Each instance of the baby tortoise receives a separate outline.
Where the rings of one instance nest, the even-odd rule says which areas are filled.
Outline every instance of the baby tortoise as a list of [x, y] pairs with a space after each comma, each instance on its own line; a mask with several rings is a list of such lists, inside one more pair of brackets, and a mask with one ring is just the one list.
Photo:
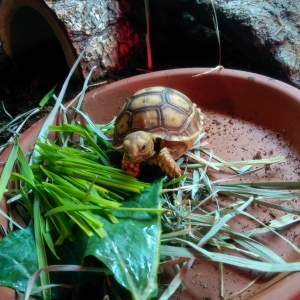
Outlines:
[[171, 178], [181, 176], [181, 171], [175, 160], [181, 156], [192, 147], [203, 127], [205, 116], [197, 106], [188, 98], [183, 94], [173, 89], [160, 86], [156, 86], [143, 89], [135, 93], [122, 107], [116, 119], [115, 125], [113, 145], [114, 149], [124, 153], [122, 163], [122, 168], [133, 173], [135, 177], [139, 174], [139, 163], [156, 164]]

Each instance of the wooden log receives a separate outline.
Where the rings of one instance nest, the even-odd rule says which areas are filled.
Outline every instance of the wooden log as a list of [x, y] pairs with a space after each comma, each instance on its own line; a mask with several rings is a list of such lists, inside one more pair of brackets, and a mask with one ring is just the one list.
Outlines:
[[138, 43], [138, 35], [132, 30], [128, 21], [125, 15], [130, 11], [130, 7], [126, 1], [122, 0], [118, 1], [114, 0], [91, 0], [87, 1], [69, 0], [60, 1], [42, 0], [3, 0], [0, 4], [0, 37], [4, 52], [15, 60], [24, 55], [40, 45], [56, 40], [61, 47], [69, 69], [81, 53], [97, 27], [99, 28], [95, 36], [87, 48], [79, 67], [75, 73], [75, 77], [86, 77], [92, 67], [96, 66], [93, 76], [94, 78], [112, 69], [118, 69], [126, 67], [127, 63]]

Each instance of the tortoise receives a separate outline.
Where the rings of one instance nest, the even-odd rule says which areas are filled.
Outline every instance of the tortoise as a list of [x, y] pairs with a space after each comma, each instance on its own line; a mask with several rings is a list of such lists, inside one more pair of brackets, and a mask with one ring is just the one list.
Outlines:
[[123, 153], [122, 168], [124, 170], [131, 171], [136, 178], [138, 176], [140, 164], [156, 164], [171, 178], [181, 176], [181, 171], [175, 160], [181, 156], [192, 147], [203, 127], [205, 119], [205, 115], [201, 111], [191, 100], [179, 91], [166, 87], [160, 86], [156, 86], [143, 89], [137, 92], [123, 104], [117, 117], [115, 123], [113, 147], [116, 150]]

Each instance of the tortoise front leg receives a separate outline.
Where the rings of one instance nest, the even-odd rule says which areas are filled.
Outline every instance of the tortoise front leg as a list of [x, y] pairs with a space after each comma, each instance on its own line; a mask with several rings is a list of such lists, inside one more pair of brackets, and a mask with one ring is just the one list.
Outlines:
[[171, 178], [178, 177], [181, 175], [181, 170], [171, 155], [169, 150], [165, 147], [166, 148], [162, 148], [158, 155], [158, 159], [157, 157], [159, 167]]

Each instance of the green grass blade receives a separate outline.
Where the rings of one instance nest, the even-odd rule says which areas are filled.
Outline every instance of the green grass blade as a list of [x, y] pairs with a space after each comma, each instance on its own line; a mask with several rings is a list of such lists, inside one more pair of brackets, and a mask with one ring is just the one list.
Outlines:
[[[73, 107], [69, 107], [74, 110], [82, 116], [88, 123], [94, 132], [102, 139], [106, 141], [108, 140], [107, 136], [102, 133], [101, 130], [99, 130], [92, 119], [86, 114], [81, 111], [77, 108]], [[100, 144], [102, 144], [106, 147], [111, 146], [111, 144], [105, 143], [106, 142]]]
[[18, 142], [18, 161], [20, 166], [21, 174], [25, 177], [27, 182], [33, 187], [35, 187], [34, 180], [34, 176], [32, 172], [32, 170]]
[[47, 245], [55, 257], [59, 260], [61, 260], [60, 259], [57, 254], [55, 249], [53, 241], [51, 235], [46, 229], [46, 223], [43, 217], [40, 217], [40, 221], [41, 231], [43, 237], [46, 242]]
[[84, 135], [87, 139], [91, 145], [96, 151], [97, 152], [102, 163], [106, 166], [110, 166], [111, 164], [108, 158], [104, 152], [103, 151], [92, 138], [89, 133], [85, 130], [84, 131]]
[[[90, 69], [90, 71], [87, 77], [85, 78], [84, 83], [82, 88], [82, 92], [80, 96], [79, 97], [77, 104], [77, 107], [75, 107], [79, 110], [82, 106], [82, 105], [84, 98], [85, 94], [84, 92], [87, 88], [89, 81], [93, 72], [93, 71], [98, 67], [94, 66]], [[75, 122], [76, 115], [75, 115], [72, 121], [72, 124], [76, 123]]]
[[57, 84], [55, 84], [51, 90], [45, 95], [39, 103], [39, 106], [43, 107], [51, 98], [54, 93], [55, 90], [57, 86]]
[[0, 202], [1, 202], [6, 188], [12, 171], [15, 161], [17, 157], [18, 148], [18, 144], [17, 141], [15, 141], [9, 156], [7, 161], [2, 172], [0, 180]]
[[112, 223], [115, 224], [121, 223], [119, 221], [114, 215], [111, 211], [105, 209], [103, 210], [104, 212]]
[[101, 238], [99, 239], [102, 239], [108, 236], [107, 235], [107, 234], [105, 230], [101, 227], [99, 228], [93, 228], [95, 233]]
[[[67, 238], [71, 241], [72, 241], [76, 240], [72, 232], [71, 227], [69, 223], [64, 214], [56, 214], [58, 215], [51, 216], [52, 221], [59, 235], [61, 235], [60, 239], [58, 240], [62, 243], [65, 238]], [[37, 186], [41, 200], [40, 206], [44, 209], [42, 210], [48, 211], [55, 207], [59, 205], [64, 205], [65, 203], [66, 202], [61, 202], [61, 198], [56, 195], [55, 193], [51, 193], [52, 191], [47, 189], [43, 189], [43, 186]], [[55, 243], [57, 246], [59, 243], [57, 240]], [[51, 197], [47, 197], [48, 194]]]
[[76, 213], [70, 212], [72, 211], [67, 211], [68, 216], [71, 218], [75, 225], [75, 223], [87, 234], [85, 235], [92, 236], [93, 234], [93, 232], [92, 231], [83, 219]]
[[6, 109], [3, 101], [1, 101], [2, 106], [3, 110], [8, 117], [12, 120], [13, 120], [13, 118], [8, 112]]
[[175, 184], [180, 182], [180, 181], [185, 179], [187, 176], [187, 174], [184, 174], [180, 176], [167, 182], [163, 184], [163, 188], [165, 188], [171, 185], [175, 185]]
[[[47, 267], [48, 263], [47, 262], [47, 256], [41, 228], [42, 227], [42, 223], [41, 219], [42, 217], [40, 211], [40, 200], [38, 196], [37, 192], [35, 192], [34, 203], [34, 232], [35, 238], [38, 263], [39, 268], [43, 268]], [[41, 285], [48, 285], [50, 284], [50, 280], [49, 273], [47, 272], [43, 272], [40, 277], [41, 281]], [[43, 299], [47, 300], [51, 298], [51, 294], [49, 290], [45, 290], [44, 292], [43, 290]]]

